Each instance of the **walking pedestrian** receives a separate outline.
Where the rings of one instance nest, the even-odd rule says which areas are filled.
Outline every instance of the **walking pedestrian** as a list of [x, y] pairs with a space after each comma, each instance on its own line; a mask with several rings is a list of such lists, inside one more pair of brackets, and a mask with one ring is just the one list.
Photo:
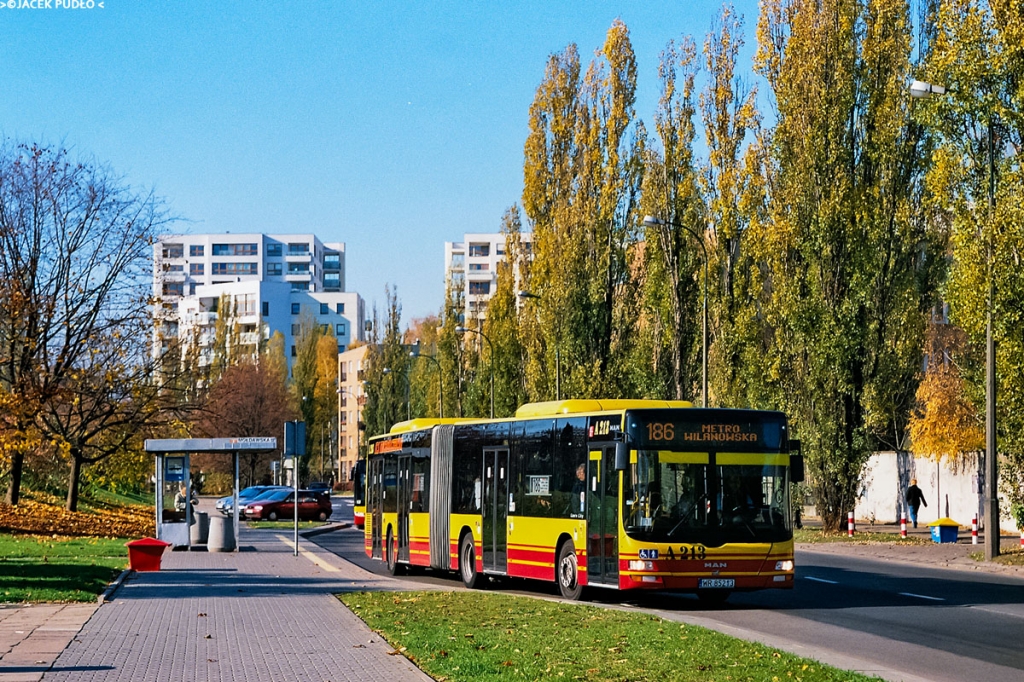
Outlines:
[[906, 493], [906, 500], [909, 511], [909, 515], [915, 529], [918, 525], [918, 511], [921, 505], [928, 506], [920, 489], [917, 485], [917, 479], [911, 479], [909, 488]]

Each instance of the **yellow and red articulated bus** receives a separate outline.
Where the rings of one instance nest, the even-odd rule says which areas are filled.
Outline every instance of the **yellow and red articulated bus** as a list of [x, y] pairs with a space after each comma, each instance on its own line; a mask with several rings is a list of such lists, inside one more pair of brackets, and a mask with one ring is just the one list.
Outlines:
[[364, 528], [365, 518], [365, 477], [366, 463], [365, 459], [359, 459], [354, 467], [352, 467], [350, 478], [353, 484], [353, 524], [359, 528]]
[[371, 439], [367, 464], [365, 545], [368, 556], [386, 561], [392, 574], [415, 566], [459, 572], [467, 587], [480, 587], [486, 576], [512, 576], [556, 582], [564, 598], [579, 599], [584, 587], [626, 590], [663, 590], [691, 592], [708, 601], [724, 601], [731, 592], [794, 587], [793, 539], [789, 484], [803, 479], [803, 462], [782, 412], [695, 408], [683, 401], [609, 400], [568, 400], [524, 405], [513, 418], [490, 420], [413, 420], [396, 424], [390, 433]]

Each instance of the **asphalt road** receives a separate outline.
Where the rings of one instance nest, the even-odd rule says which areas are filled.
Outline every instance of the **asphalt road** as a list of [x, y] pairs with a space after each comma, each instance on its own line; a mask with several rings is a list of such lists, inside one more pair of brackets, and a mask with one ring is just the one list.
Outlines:
[[[863, 558], [800, 549], [797, 555], [797, 580], [793, 591], [768, 591], [733, 595], [724, 607], [707, 607], [689, 595], [660, 594], [655, 597], [615, 592], [593, 591], [591, 599], [605, 606], [646, 611], [670, 619], [709, 627], [743, 639], [753, 640], [842, 668], [877, 675], [888, 680], [948, 682], [1004, 682], [1024, 679], [1024, 579], [1014, 576], [964, 571]], [[384, 563], [366, 558], [361, 532], [353, 528], [313, 537], [314, 542], [373, 573], [386, 573]], [[533, 581], [508, 580], [491, 584], [492, 589], [550, 597], [557, 594], [553, 586]], [[429, 572], [403, 578], [433, 589], [462, 588], [462, 582], [454, 575]], [[338, 519], [350, 518], [350, 507], [340, 506]]]

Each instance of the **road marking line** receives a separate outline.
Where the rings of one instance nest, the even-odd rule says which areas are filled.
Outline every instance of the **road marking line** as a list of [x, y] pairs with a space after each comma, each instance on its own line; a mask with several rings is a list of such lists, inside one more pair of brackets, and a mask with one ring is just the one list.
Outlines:
[[932, 596], [922, 595], [911, 593], [901, 592], [900, 595], [910, 597], [923, 599], [937, 601], [944, 601], [947, 599]]
[[[315, 565], [328, 572], [339, 572], [341, 570], [323, 561], [315, 554], [305, 549], [299, 548], [299, 554], [310, 560]], [[284, 544], [294, 548], [294, 539], [280, 535], [276, 535]]]
[[805, 579], [813, 581], [818, 582], [829, 584], [838, 584], [838, 581], [836, 581], [808, 576], [804, 576]]

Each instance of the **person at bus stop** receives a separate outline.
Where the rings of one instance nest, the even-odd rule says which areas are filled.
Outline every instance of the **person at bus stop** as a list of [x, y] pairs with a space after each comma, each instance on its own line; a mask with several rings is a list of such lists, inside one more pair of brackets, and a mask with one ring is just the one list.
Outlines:
[[909, 516], [915, 529], [918, 525], [918, 511], [921, 505], [928, 506], [920, 489], [917, 485], [917, 479], [912, 479], [906, 493], [906, 501], [908, 506]]

